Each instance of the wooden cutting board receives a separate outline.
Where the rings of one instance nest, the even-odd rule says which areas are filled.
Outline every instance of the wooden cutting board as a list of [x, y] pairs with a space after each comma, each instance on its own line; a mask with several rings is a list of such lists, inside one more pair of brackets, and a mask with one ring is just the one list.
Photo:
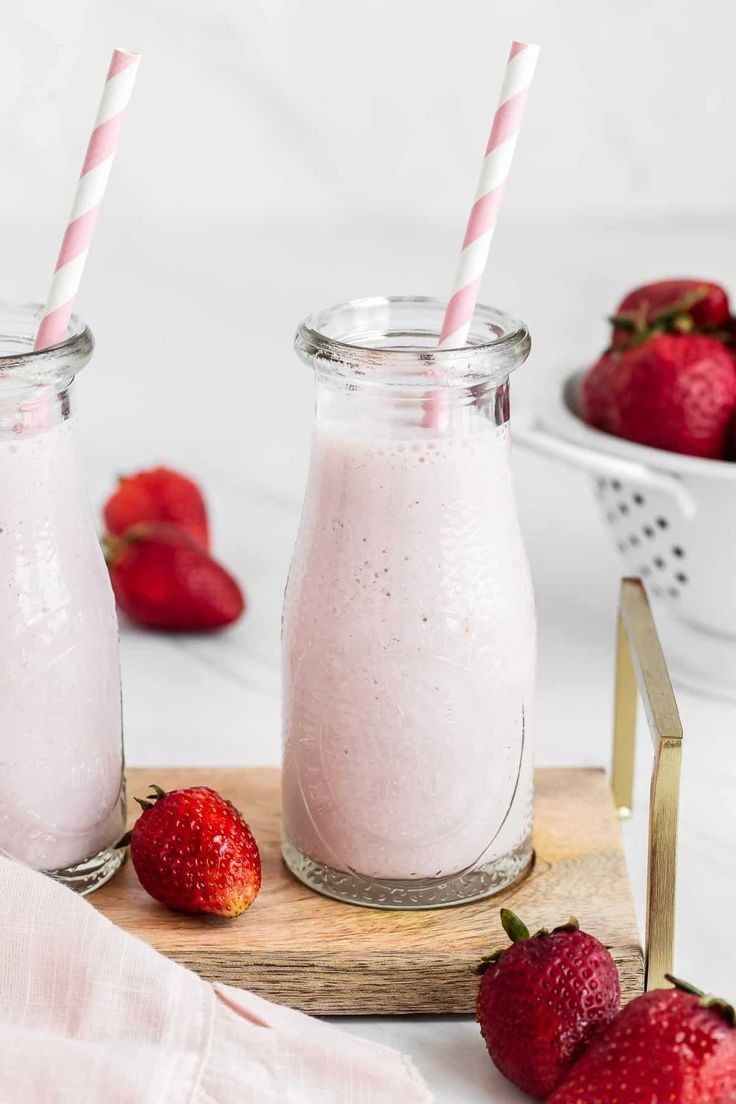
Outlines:
[[[264, 885], [251, 910], [235, 920], [190, 916], [166, 910], [141, 890], [130, 862], [89, 900], [112, 921], [207, 978], [251, 989], [262, 996], [314, 1014], [472, 1013], [477, 983], [469, 969], [487, 952], [507, 942], [498, 920], [501, 903], [520, 913], [530, 929], [562, 923], [572, 913], [610, 949], [619, 969], [625, 1001], [643, 990], [642, 953], [612, 797], [604, 772], [592, 769], [541, 769], [536, 772], [535, 866], [527, 880], [488, 900], [432, 911], [381, 911], [340, 903], [316, 894], [294, 879], [281, 862], [279, 846], [280, 814], [279, 770], [275, 769], [148, 768], [128, 770], [128, 794], [143, 796], [152, 781], [168, 789], [204, 784], [215, 788], [243, 811], [261, 847]], [[131, 823], [139, 808], [131, 801]]]

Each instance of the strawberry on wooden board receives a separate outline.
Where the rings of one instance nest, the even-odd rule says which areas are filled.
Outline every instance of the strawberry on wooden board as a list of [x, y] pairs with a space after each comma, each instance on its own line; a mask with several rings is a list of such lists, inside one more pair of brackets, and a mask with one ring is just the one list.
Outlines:
[[196, 483], [188, 477], [168, 467], [161, 466], [120, 478], [117, 488], [107, 501], [103, 510], [106, 527], [110, 534], [121, 535], [133, 526], [148, 522], [168, 522], [176, 525], [207, 549], [209, 545], [209, 532], [206, 506], [203, 495]]
[[689, 279], [668, 279], [637, 287], [623, 298], [611, 320], [614, 326], [613, 345], [629, 344], [632, 339], [641, 341], [658, 333], [669, 332], [687, 333], [698, 331], [712, 334], [727, 330], [730, 318], [730, 307], [727, 293], [721, 286], [708, 281]]
[[685, 983], [671, 979], [677, 988], [653, 990], [635, 999], [598, 1035], [573, 1067], [568, 1077], [550, 1098], [550, 1104], [736, 1104], [736, 1033], [734, 1009], [725, 1002], [709, 997]]
[[616, 966], [607, 949], [592, 936], [580, 930], [576, 919], [550, 932], [544, 929], [532, 936], [522, 922], [510, 911], [502, 908], [500, 920], [513, 945], [490, 956], [481, 964], [482, 975], [475, 1012], [490, 1055], [498, 1070], [523, 1091], [543, 1100], [561, 1081], [590, 1038], [614, 1017], [620, 1006], [620, 985]]
[[152, 786], [148, 799], [137, 799], [143, 811], [125, 842], [129, 842], [132, 862], [143, 888], [154, 898], [170, 908], [191, 913], [209, 913], [225, 917], [237, 917], [253, 903], [261, 884], [261, 863], [257, 844], [241, 813], [215, 791], [207, 787], [195, 787], [165, 793], [160, 787]]
[[736, 413], [736, 366], [732, 354], [720, 340], [702, 335], [664, 333], [627, 348], [608, 350], [583, 378], [581, 394], [582, 414], [588, 424], [612, 434], [643, 445], [689, 455], [710, 458], [722, 458], [726, 455], [729, 426]]
[[199, 632], [219, 629], [236, 621], [245, 610], [245, 600], [237, 581], [194, 540], [175, 526], [164, 523], [150, 523], [133, 527], [118, 538], [106, 537], [103, 542], [113, 588], [119, 607], [133, 620], [154, 629], [184, 632]]

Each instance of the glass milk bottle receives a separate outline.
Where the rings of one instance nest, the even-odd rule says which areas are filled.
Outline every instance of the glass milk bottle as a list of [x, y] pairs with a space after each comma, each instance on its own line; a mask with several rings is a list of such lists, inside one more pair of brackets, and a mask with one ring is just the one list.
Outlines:
[[491, 308], [477, 307], [467, 348], [437, 350], [444, 303], [417, 297], [353, 301], [315, 314], [299, 327], [295, 348], [316, 375], [316, 416], [307, 489], [285, 597], [283, 625], [284, 728], [283, 855], [295, 876], [322, 893], [364, 905], [388, 908], [438, 907], [493, 894], [523, 875], [532, 861], [532, 729], [537, 628], [531, 583], [515, 505], [509, 461], [509, 373], [526, 359], [531, 344], [525, 325]]
[[31, 349], [41, 312], [34, 307], [0, 303], [0, 853], [50, 874], [80, 892], [89, 892], [113, 875], [124, 854], [113, 846], [124, 832], [125, 808], [117, 626], [113, 595], [94, 524], [73, 432], [74, 377], [90, 358], [94, 339], [84, 323], [73, 316], [65, 342], [37, 353]]

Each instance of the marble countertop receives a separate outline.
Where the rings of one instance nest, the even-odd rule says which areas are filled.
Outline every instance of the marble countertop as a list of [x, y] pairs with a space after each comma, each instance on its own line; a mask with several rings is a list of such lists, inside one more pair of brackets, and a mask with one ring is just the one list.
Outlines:
[[[300, 507], [311, 423], [311, 381], [290, 350], [293, 326], [309, 309], [356, 295], [413, 291], [442, 294], [447, 279], [440, 258], [454, 255], [457, 226], [392, 225], [356, 220], [333, 225], [255, 220], [121, 230], [116, 242], [103, 234], [93, 255], [79, 307], [98, 335], [97, 357], [80, 382], [80, 429], [94, 502], [100, 504], [116, 473], [164, 461], [189, 471], [201, 481], [211, 502], [216, 550], [246, 586], [249, 613], [232, 631], [206, 638], [165, 636], [121, 627], [127, 757], [132, 764], [277, 764], [279, 757], [279, 612]], [[620, 565], [599, 519], [587, 477], [516, 450], [513, 462], [522, 522], [535, 580], [540, 627], [537, 760], [541, 764], [606, 765], [611, 741], [614, 623]], [[510, 221], [498, 238], [484, 296], [527, 318], [536, 342], [532, 360], [514, 383], [514, 406], [533, 404], [541, 379], [592, 358], [604, 342], [603, 317], [626, 287], [645, 278], [688, 270], [729, 282], [735, 245], [733, 224], [668, 220], [635, 226], [601, 221], [558, 226]], [[736, 881], [736, 756], [733, 751], [736, 705], [677, 691], [685, 731], [676, 970], [699, 985], [736, 998], [736, 959], [732, 953], [731, 919]], [[521, 1100], [492, 1070], [475, 1024], [468, 1019], [417, 1018], [343, 1020], [348, 1029], [411, 1053], [441, 1104]], [[641, 739], [635, 816], [622, 829], [639, 916], [643, 916], [649, 752]], [[36, 286], [37, 280], [17, 229], [18, 288]]]

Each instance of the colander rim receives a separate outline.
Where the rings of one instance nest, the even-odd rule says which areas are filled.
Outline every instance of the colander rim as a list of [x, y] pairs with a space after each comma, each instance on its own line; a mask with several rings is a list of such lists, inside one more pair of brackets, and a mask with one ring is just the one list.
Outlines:
[[587, 369], [577, 369], [563, 377], [557, 388], [557, 412], [561, 415], [562, 425], [557, 427], [547, 423], [543, 414], [541, 420], [547, 429], [574, 440], [600, 453], [606, 453], [636, 462], [659, 471], [682, 475], [690, 474], [704, 479], [710, 477], [736, 481], [736, 462], [689, 456], [635, 443], [604, 432], [588, 425], [582, 419], [575, 406], [579, 384]]

